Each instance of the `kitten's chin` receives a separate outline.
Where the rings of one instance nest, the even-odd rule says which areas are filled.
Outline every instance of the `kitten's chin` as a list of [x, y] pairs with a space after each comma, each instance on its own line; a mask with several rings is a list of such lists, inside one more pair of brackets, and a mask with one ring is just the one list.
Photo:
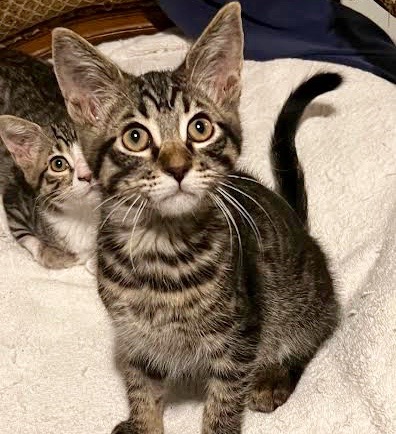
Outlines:
[[164, 216], [180, 216], [180, 215], [193, 213], [196, 209], [201, 199], [196, 195], [194, 195], [189, 193], [179, 192], [174, 195], [167, 197], [157, 204], [157, 208], [160, 214]]

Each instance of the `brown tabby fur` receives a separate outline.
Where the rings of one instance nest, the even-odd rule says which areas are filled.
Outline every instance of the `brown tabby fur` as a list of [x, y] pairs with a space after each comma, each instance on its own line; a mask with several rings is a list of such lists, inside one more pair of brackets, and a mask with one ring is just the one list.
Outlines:
[[[305, 365], [333, 330], [337, 321], [337, 306], [325, 258], [318, 245], [308, 234], [296, 214], [284, 200], [249, 176], [234, 169], [243, 143], [238, 111], [243, 44], [239, 4], [231, 3], [221, 10], [188, 54], [184, 63], [175, 71], [151, 72], [138, 77], [125, 73], [78, 36], [62, 28], [54, 32], [54, 56], [56, 73], [71, 116], [79, 124], [84, 153], [93, 172], [103, 185], [102, 223], [98, 238], [98, 285], [100, 294], [115, 327], [117, 364], [124, 377], [130, 411], [128, 419], [117, 426], [112, 433], [139, 434], [160, 434], [164, 433], [162, 415], [166, 390], [170, 384], [201, 380], [205, 385], [206, 396], [202, 434], [237, 434], [241, 432], [243, 410], [246, 404], [258, 411], [271, 411], [287, 399]], [[187, 134], [187, 126], [198, 116], [204, 116], [214, 127], [214, 135], [199, 144]], [[146, 149], [134, 152], [127, 147], [123, 136], [143, 130], [151, 137]]]

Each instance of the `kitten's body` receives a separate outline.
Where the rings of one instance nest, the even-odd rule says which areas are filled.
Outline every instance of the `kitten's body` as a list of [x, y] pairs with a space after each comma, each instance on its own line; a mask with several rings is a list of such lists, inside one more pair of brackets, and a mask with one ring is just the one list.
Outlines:
[[[54, 39], [55, 68], [70, 114], [76, 122], [80, 121], [82, 144], [89, 165], [102, 184], [104, 196], [101, 225], [98, 236], [98, 283], [100, 295], [113, 321], [116, 337], [116, 359], [125, 381], [130, 409], [129, 419], [118, 425], [113, 432], [119, 434], [163, 434], [163, 396], [168, 383], [199, 379], [205, 381], [206, 395], [202, 434], [240, 434], [244, 404], [255, 410], [271, 411], [286, 401], [306, 364], [336, 326], [338, 308], [325, 258], [317, 244], [306, 231], [306, 208], [296, 206], [305, 196], [300, 190], [290, 206], [286, 200], [234, 168], [243, 143], [238, 109], [242, 56], [242, 33], [239, 7], [234, 3], [223, 8], [189, 52], [183, 65], [173, 72], [152, 72], [136, 77], [122, 72], [79, 37], [66, 30], [58, 30]], [[304, 101], [285, 114], [295, 120], [286, 152], [289, 163], [285, 165], [302, 176], [293, 163], [293, 137], [299, 116], [310, 99], [337, 86], [334, 82], [316, 91]], [[283, 159], [279, 152], [278, 132], [274, 137], [273, 149], [276, 163]], [[294, 194], [280, 182], [280, 195], [290, 199]]]
[[[50, 268], [60, 268], [86, 262], [94, 255], [97, 219], [93, 210], [98, 205], [99, 195], [94, 191], [90, 173], [82, 154], [72, 122], [68, 115], [51, 65], [21, 53], [2, 50], [0, 54], [0, 114], [16, 116], [21, 119], [6, 117], [0, 117], [0, 144], [3, 137], [3, 145], [0, 150], [0, 184], [3, 195], [3, 200], [11, 232], [18, 242], [29, 250], [33, 256], [40, 264]], [[28, 132], [25, 127], [31, 125], [22, 121], [28, 120], [41, 128], [31, 134], [40, 150], [35, 152], [34, 148], [27, 158], [39, 158], [36, 152], [43, 153], [43, 167], [29, 168], [32, 179], [27, 179], [17, 160], [10, 156], [17, 151], [16, 145], [18, 140], [26, 146], [32, 146], [28, 138], [17, 138]], [[67, 161], [71, 169], [66, 174], [49, 173], [48, 167], [49, 161], [55, 156], [63, 156]], [[34, 176], [34, 171], [40, 171], [39, 177]]]

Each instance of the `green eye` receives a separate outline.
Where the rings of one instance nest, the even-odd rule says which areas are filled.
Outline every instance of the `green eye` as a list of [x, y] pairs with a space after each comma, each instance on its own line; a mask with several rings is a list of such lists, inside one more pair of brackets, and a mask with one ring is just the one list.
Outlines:
[[197, 142], [203, 142], [207, 140], [212, 136], [214, 129], [213, 125], [210, 120], [204, 117], [199, 117], [194, 119], [189, 123], [188, 128], [188, 135], [191, 140]]
[[69, 165], [67, 161], [64, 157], [53, 157], [50, 162], [50, 166], [53, 171], [58, 172], [62, 172], [68, 169], [69, 169]]
[[137, 152], [142, 151], [146, 149], [150, 143], [151, 137], [146, 129], [142, 127], [138, 126], [134, 126], [128, 130], [123, 134], [122, 139], [123, 144], [126, 149], [133, 152]]

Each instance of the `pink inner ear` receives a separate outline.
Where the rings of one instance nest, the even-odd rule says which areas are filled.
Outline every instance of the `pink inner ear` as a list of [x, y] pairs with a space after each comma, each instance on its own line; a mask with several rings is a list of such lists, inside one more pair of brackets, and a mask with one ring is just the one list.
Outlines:
[[10, 153], [13, 155], [17, 162], [21, 162], [28, 161], [32, 160], [32, 152], [33, 144], [27, 143], [29, 139], [25, 136], [17, 135], [11, 135], [13, 136], [8, 136], [6, 141], [6, 145]]
[[73, 110], [70, 114], [72, 118], [79, 122], [86, 120], [91, 123], [94, 124], [98, 118], [99, 113], [98, 106], [97, 102], [90, 96], [81, 92], [78, 96], [72, 96], [69, 101], [69, 110]]

